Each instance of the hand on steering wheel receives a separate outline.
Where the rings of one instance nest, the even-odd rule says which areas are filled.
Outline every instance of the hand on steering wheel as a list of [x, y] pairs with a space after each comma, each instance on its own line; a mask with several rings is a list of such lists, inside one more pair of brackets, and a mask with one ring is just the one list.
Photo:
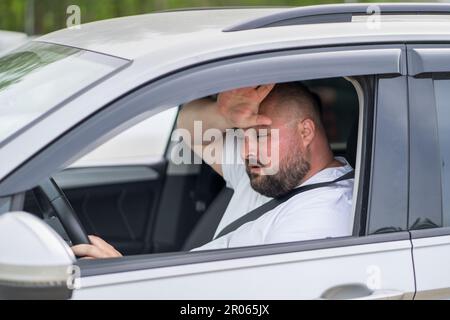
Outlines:
[[50, 205], [52, 213], [59, 220], [72, 243], [72, 249], [76, 256], [86, 258], [104, 258], [121, 257], [122, 255], [116, 249], [100, 238], [95, 236], [88, 236], [85, 230], [81, 224], [65, 194], [53, 179], [50, 178], [38, 186], [42, 194]]
[[71, 248], [75, 254], [75, 255], [79, 257], [83, 257], [83, 259], [90, 259], [109, 258], [122, 257], [122, 254], [118, 251], [112, 246], [102, 239], [98, 237], [90, 235], [89, 238], [92, 244], [82, 244], [76, 245]]

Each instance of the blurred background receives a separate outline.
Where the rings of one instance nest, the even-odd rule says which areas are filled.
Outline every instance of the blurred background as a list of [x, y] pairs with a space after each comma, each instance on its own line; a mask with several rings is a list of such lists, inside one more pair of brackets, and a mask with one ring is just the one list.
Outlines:
[[[195, 7], [228, 6], [300, 6], [318, 4], [348, 2], [359, 2], [355, 0], [236, 0], [0, 0], [0, 30], [5, 30], [21, 32], [31, 35], [39, 35], [60, 29], [65, 27], [67, 17], [66, 10], [69, 5], [78, 5], [81, 9], [81, 23], [122, 16], [139, 14], [171, 9]], [[379, 1], [363, 1], [366, 2], [381, 2]]]

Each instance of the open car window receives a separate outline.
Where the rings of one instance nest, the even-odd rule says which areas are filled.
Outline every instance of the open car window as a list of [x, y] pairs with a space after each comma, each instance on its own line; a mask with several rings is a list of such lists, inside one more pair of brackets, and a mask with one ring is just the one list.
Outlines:
[[[175, 163], [171, 157], [173, 148], [178, 142], [175, 136], [171, 136], [175, 120], [179, 111], [177, 106], [155, 114], [134, 125], [67, 167], [67, 170], [53, 176], [64, 190], [89, 235], [95, 234], [113, 244], [126, 255], [171, 252], [189, 250], [203, 245], [209, 236], [212, 239], [218, 226], [220, 217], [226, 209], [232, 193], [226, 191], [227, 197], [223, 196], [225, 183], [219, 175], [200, 159], [193, 157], [191, 163]], [[331, 78], [303, 81], [307, 86], [320, 97], [322, 104], [323, 121], [334, 155], [346, 158], [354, 168], [356, 160], [356, 146], [358, 131], [360, 101], [353, 83], [344, 78]], [[215, 223], [209, 224], [208, 231], [201, 227], [214, 210], [218, 210]], [[222, 198], [221, 203], [215, 198]]]

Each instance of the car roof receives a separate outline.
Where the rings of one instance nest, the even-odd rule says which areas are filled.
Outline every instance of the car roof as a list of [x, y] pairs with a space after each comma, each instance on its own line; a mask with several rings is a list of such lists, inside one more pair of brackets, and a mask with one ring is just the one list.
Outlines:
[[[288, 20], [314, 10], [329, 15], [329, 13], [354, 9], [355, 5], [326, 5], [297, 8], [260, 8], [193, 10], [154, 13], [106, 20], [81, 25], [79, 29], [64, 29], [39, 38], [36, 40], [80, 48], [133, 60], [143, 57], [161, 58], [158, 53], [165, 51], [180, 56], [194, 54], [206, 49], [217, 50], [243, 45], [281, 42], [295, 40], [297, 46], [312, 44], [311, 41], [325, 45], [336, 43], [345, 38], [346, 43], [363, 39], [367, 41], [418, 40], [448, 39], [450, 35], [450, 5], [436, 4], [426, 4], [416, 8], [420, 11], [426, 8], [439, 8], [438, 12], [430, 11], [431, 15], [419, 17], [413, 12], [406, 17], [391, 15], [383, 18], [384, 23], [381, 28], [369, 28], [365, 20], [337, 23], [318, 23], [313, 21], [309, 23], [301, 23], [280, 27], [262, 27], [256, 25], [253, 29], [248, 26], [255, 22], [286, 16]], [[414, 8], [414, 5], [400, 5], [380, 4], [383, 8]], [[355, 8], [371, 8], [377, 4], [359, 4]]]
[[110, 19], [80, 25], [80, 29], [65, 29], [49, 34], [38, 39], [40, 41], [51, 42], [104, 53], [130, 59], [156, 51], [161, 48], [173, 45], [184, 40], [205, 39], [212, 37], [220, 33], [226, 27], [244, 20], [261, 17], [282, 11], [287, 8], [257, 8], [253, 9], [221, 9], [173, 11], [154, 13]]
[[27, 35], [24, 33], [8, 31], [0, 30], [0, 53], [8, 51], [13, 49], [19, 45], [27, 41]]
[[[338, 5], [325, 5], [294, 8], [256, 8], [195, 10], [164, 12], [125, 17], [100, 21], [81, 25], [79, 29], [64, 29], [44, 36], [36, 40], [80, 48], [133, 60], [145, 56], [150, 56], [157, 51], [178, 52], [179, 56], [197, 52], [200, 49], [219, 48], [218, 41], [223, 43], [223, 47], [231, 47], [251, 43], [271, 43], [292, 40], [295, 34], [297, 45], [306, 44], [312, 40], [317, 39], [324, 45], [332, 44], [336, 38], [346, 37], [346, 41], [355, 42], [363, 38], [380, 40], [407, 39], [423, 39], [429, 35], [431, 40], [450, 34], [450, 4], [445, 4], [340, 4]], [[388, 16], [383, 16], [384, 23], [381, 28], [369, 28], [366, 21], [339, 23], [332, 20], [327, 23], [306, 22], [295, 22], [295, 17], [308, 18], [320, 16], [329, 17], [334, 13], [351, 12], [360, 13], [366, 10], [376, 10], [377, 5], [381, 6], [382, 11], [392, 10]], [[270, 22], [285, 17], [288, 26], [278, 27], [265, 27], [257, 23]], [[416, 12], [425, 13], [430, 12], [430, 15], [419, 17]], [[403, 13], [402, 17], [391, 14], [395, 12]], [[406, 17], [402, 11], [407, 9]], [[291, 26], [289, 21], [294, 21]]]

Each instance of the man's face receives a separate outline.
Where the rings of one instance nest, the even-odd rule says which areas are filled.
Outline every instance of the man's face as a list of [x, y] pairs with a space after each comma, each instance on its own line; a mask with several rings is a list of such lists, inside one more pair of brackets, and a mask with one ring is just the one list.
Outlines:
[[278, 104], [276, 99], [271, 99], [262, 103], [259, 110], [259, 114], [264, 114], [272, 119], [272, 125], [252, 128], [246, 131], [246, 134], [243, 152], [247, 173], [250, 179], [251, 185], [254, 190], [268, 197], [276, 197], [286, 193], [299, 185], [301, 180], [305, 177], [311, 167], [308, 161], [307, 152], [302, 140], [298, 125], [301, 119], [293, 116], [292, 107]]

